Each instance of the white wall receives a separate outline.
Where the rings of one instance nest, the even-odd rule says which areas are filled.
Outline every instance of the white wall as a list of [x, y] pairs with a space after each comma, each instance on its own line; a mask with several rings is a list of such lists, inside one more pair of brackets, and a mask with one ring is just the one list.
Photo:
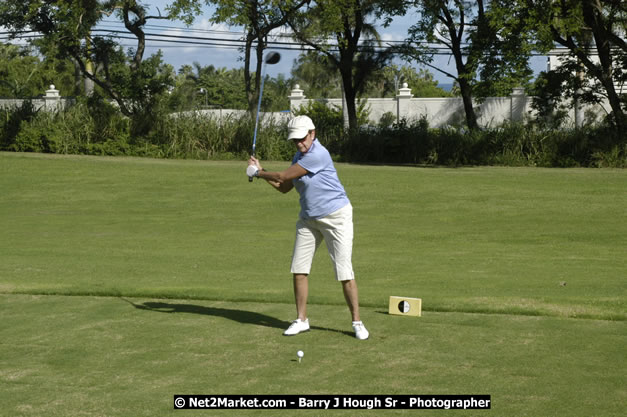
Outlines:
[[[425, 118], [431, 127], [441, 127], [447, 125], [462, 125], [465, 120], [465, 114], [461, 97], [447, 98], [415, 98], [405, 83], [395, 98], [374, 98], [366, 99], [370, 122], [374, 124], [378, 123], [384, 113], [392, 113], [398, 118], [412, 121]], [[495, 126], [509, 120], [522, 121], [531, 111], [532, 97], [526, 96], [523, 89], [514, 89], [511, 96], [505, 97], [488, 98], [481, 102], [475, 102], [479, 125], [486, 127]], [[311, 100], [306, 98], [303, 91], [296, 85], [290, 96], [291, 110], [295, 111], [302, 106], [308, 105]], [[324, 99], [323, 101], [330, 107], [341, 107], [342, 99]]]
[[[440, 127], [450, 125], [457, 126], [465, 124], [465, 113], [461, 97], [445, 98], [425, 98], [413, 97], [409, 88], [405, 85], [399, 91], [396, 98], [375, 98], [367, 99], [367, 107], [370, 111], [369, 118], [371, 124], [377, 124], [384, 113], [390, 112], [400, 119], [404, 118], [411, 122], [423, 118], [428, 121], [430, 127]], [[475, 100], [474, 104], [479, 125], [483, 127], [493, 127], [501, 124], [506, 121], [523, 121], [535, 116], [532, 106], [533, 97], [527, 96], [522, 88], [514, 88], [510, 97], [490, 97], [480, 102]], [[600, 119], [612, 111], [606, 100], [598, 105], [580, 106], [568, 101], [564, 103], [567, 108], [566, 125], [570, 127], [582, 125], [586, 118], [591, 116]], [[297, 84], [289, 96], [292, 112], [311, 102]], [[331, 107], [342, 108], [342, 99], [319, 99]]]
[[0, 109], [8, 109], [21, 107], [24, 101], [31, 101], [35, 110], [55, 111], [65, 109], [75, 101], [73, 100], [60, 97], [58, 89], [57, 91], [54, 85], [51, 85], [48, 91], [46, 89], [46, 94], [41, 98], [29, 100], [27, 99], [0, 99]]
[[[400, 119], [404, 118], [410, 122], [425, 118], [431, 127], [440, 127], [450, 125], [457, 126], [465, 124], [465, 114], [461, 97], [445, 98], [424, 98], [414, 97], [405, 83], [395, 98], [374, 98], [366, 99], [371, 124], [377, 124], [385, 113], [391, 113]], [[533, 116], [532, 97], [526, 95], [522, 88], [515, 88], [509, 97], [490, 97], [481, 102], [474, 101], [479, 125], [483, 127], [494, 127], [506, 121], [522, 121]], [[580, 126], [586, 117], [593, 115], [598, 118], [603, 117], [612, 110], [606, 101], [600, 105], [583, 107], [567, 102], [565, 103], [568, 109], [567, 126]], [[72, 104], [73, 100], [60, 97], [59, 92], [52, 84], [42, 98], [32, 100], [34, 107], [39, 110], [54, 111], [63, 109]], [[240, 117], [245, 114], [246, 110], [215, 109], [217, 110], [199, 110], [188, 112], [217, 118]], [[291, 112], [309, 104], [312, 99], [308, 99], [298, 85], [295, 85], [289, 97]], [[286, 122], [291, 116], [290, 112], [262, 113], [261, 121], [265, 123], [272, 121], [276, 123]], [[0, 109], [19, 107], [24, 100], [18, 99], [0, 99]], [[331, 98], [329, 99], [317, 99], [332, 108], [342, 109], [342, 98]]]

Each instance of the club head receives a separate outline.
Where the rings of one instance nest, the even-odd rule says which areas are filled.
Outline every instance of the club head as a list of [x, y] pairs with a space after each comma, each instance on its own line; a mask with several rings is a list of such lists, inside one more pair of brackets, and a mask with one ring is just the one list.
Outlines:
[[270, 52], [266, 55], [265, 59], [265, 63], [268, 64], [272, 65], [277, 63], [280, 61], [281, 57], [279, 53], [277, 52]]

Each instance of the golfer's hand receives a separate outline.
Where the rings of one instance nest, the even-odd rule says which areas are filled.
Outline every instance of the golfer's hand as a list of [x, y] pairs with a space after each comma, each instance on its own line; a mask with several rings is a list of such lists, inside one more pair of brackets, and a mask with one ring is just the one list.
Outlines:
[[262, 170], [262, 168], [259, 162], [255, 157], [251, 156], [249, 160], [248, 161], [248, 165], [253, 165], [257, 167], [259, 169], [257, 170]]

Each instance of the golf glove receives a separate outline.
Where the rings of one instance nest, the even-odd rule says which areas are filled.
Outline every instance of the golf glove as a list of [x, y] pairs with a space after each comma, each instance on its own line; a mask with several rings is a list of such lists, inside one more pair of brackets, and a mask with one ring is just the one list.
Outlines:
[[258, 169], [257, 166], [253, 165], [249, 165], [246, 170], [246, 173], [249, 178], [256, 177], [258, 173]]

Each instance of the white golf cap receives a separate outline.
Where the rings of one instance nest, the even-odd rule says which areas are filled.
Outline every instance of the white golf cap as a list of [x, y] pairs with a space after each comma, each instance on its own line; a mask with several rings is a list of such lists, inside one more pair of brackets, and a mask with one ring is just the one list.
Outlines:
[[310, 130], [314, 130], [315, 126], [312, 121], [308, 116], [298, 116], [291, 119], [288, 123], [288, 140], [297, 139], [302, 139], [308, 134]]

